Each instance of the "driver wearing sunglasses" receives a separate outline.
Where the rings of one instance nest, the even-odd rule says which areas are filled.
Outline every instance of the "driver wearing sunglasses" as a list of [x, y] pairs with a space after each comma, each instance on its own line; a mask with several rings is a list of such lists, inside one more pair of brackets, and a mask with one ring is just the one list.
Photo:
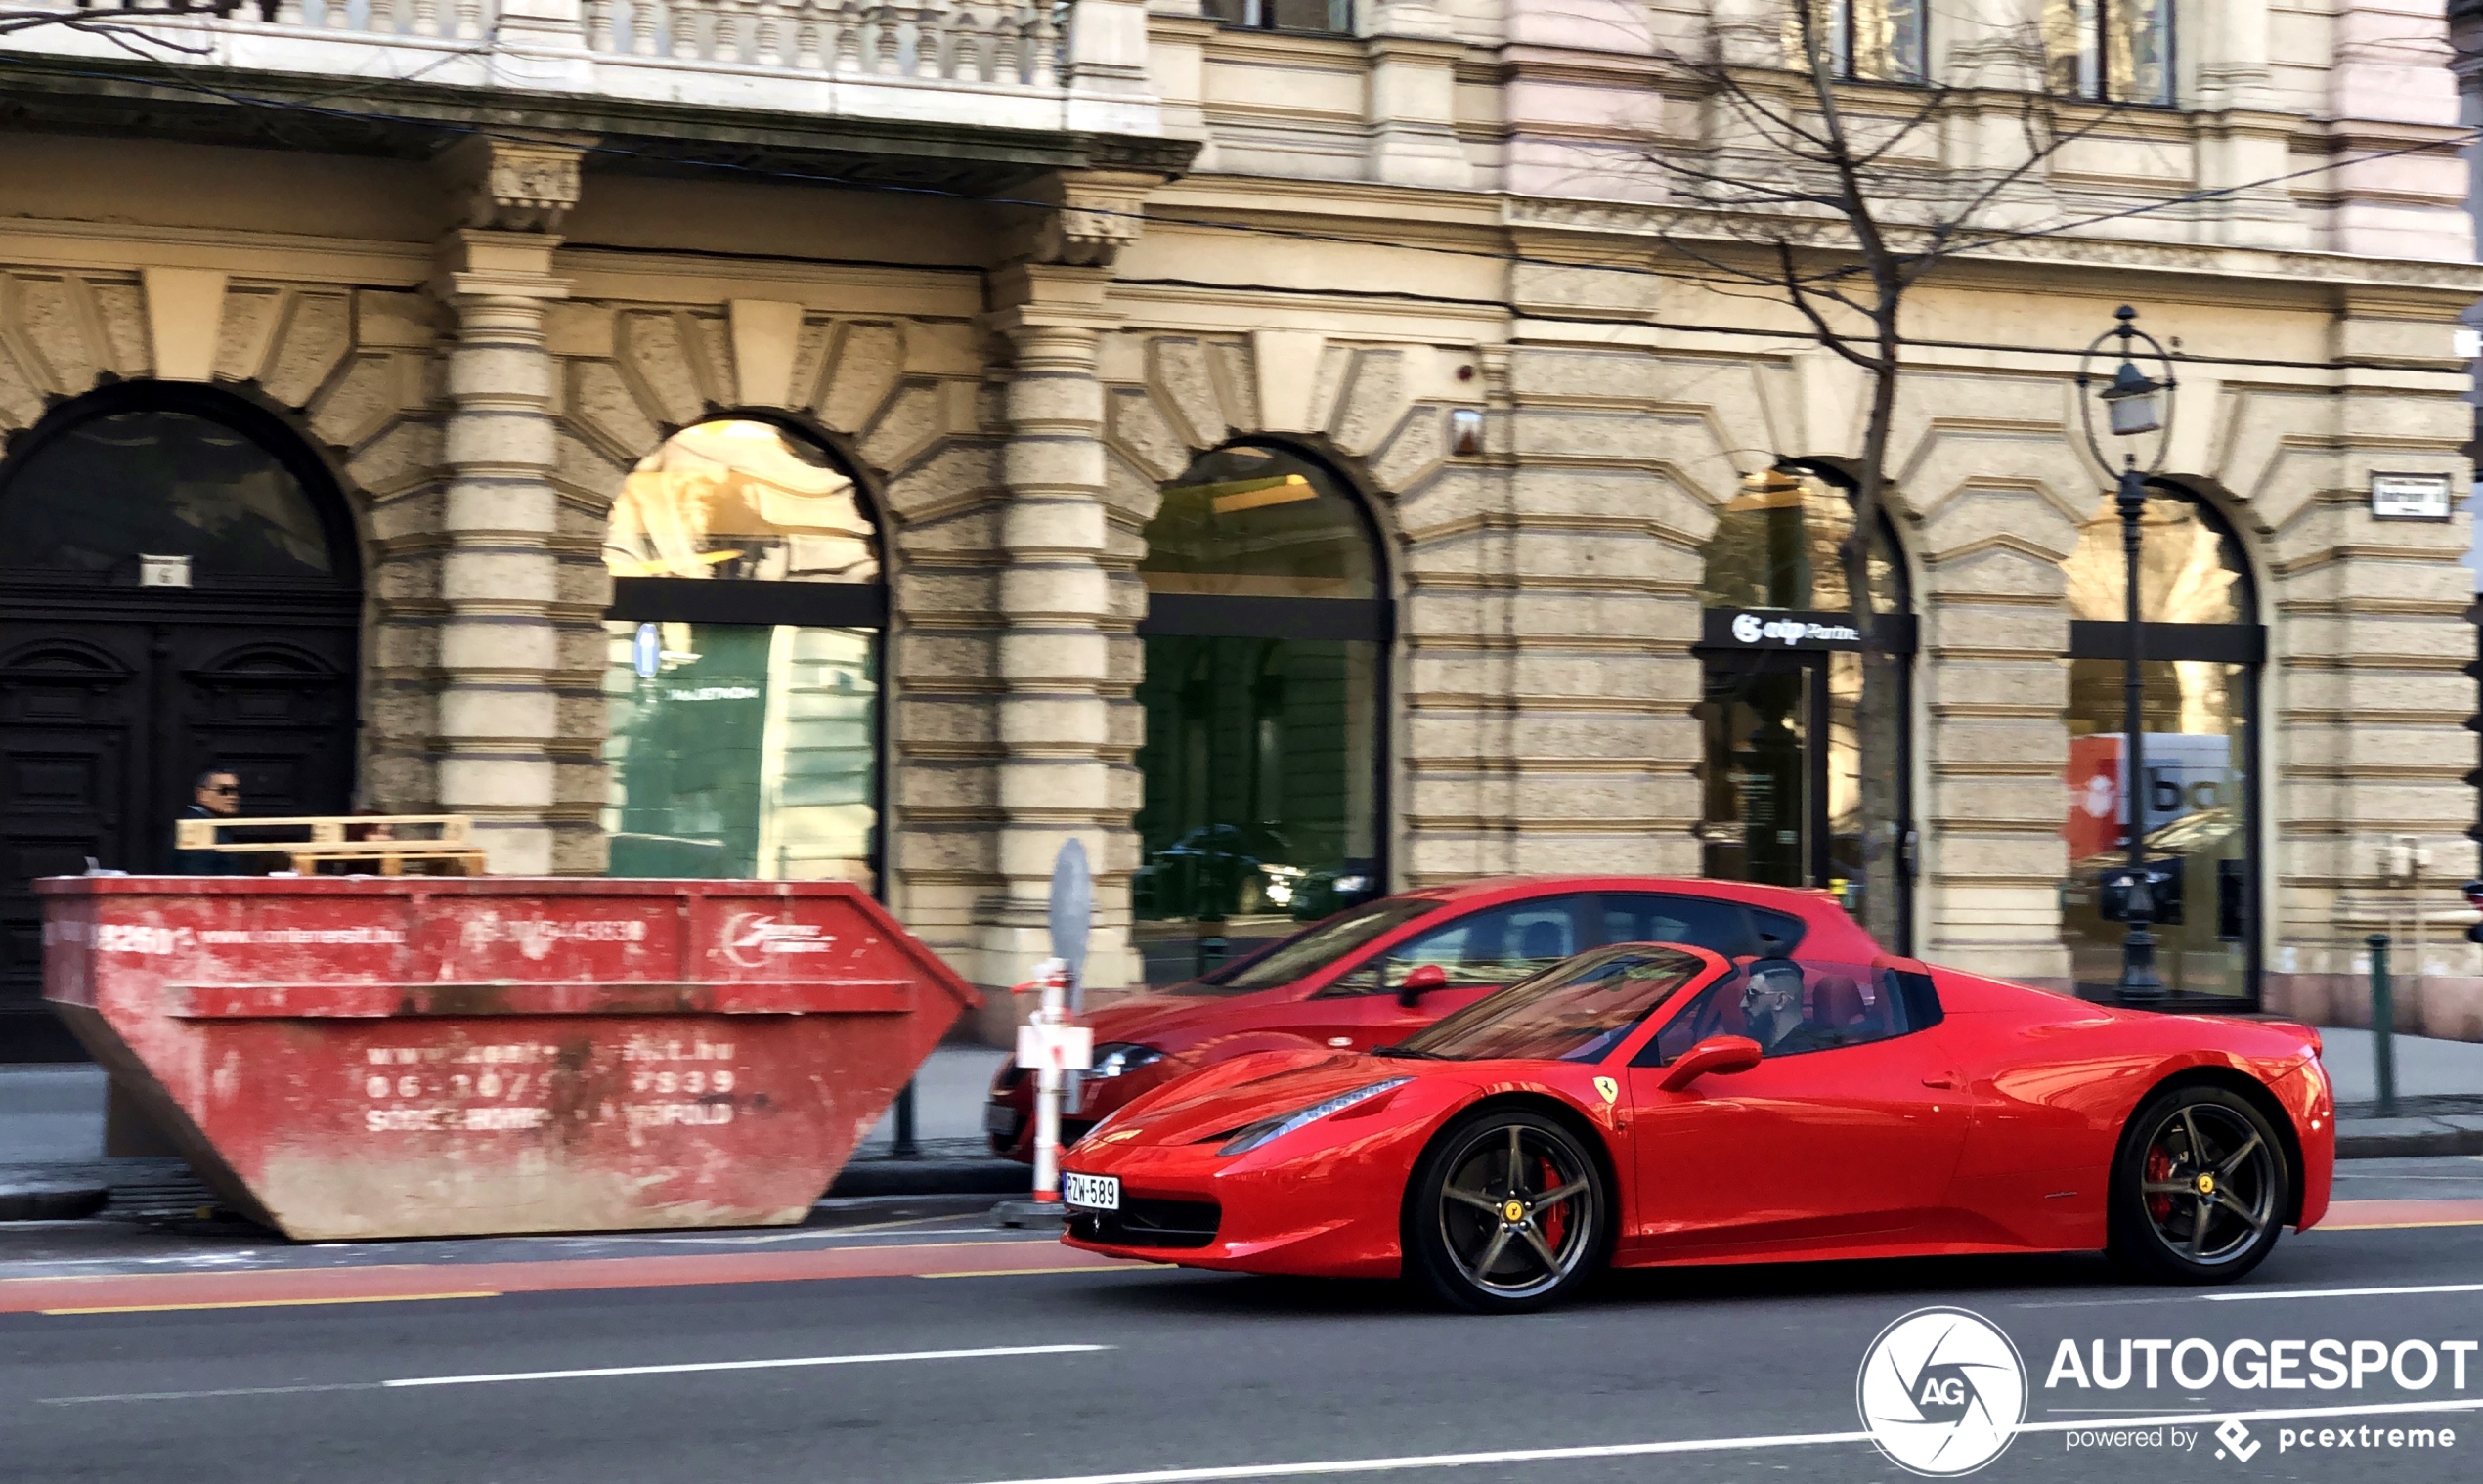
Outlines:
[[1844, 1036], [1809, 1023], [1805, 1017], [1802, 969], [1787, 959], [1755, 962], [1747, 972], [1741, 1006], [1749, 1035], [1760, 1043], [1764, 1055], [1771, 1057], [1831, 1048], [1848, 1043]]
[[[228, 768], [209, 768], [198, 775], [194, 784], [194, 801], [184, 811], [184, 818], [231, 818], [240, 812], [240, 790], [237, 774]], [[180, 850], [177, 846], [170, 853], [167, 869], [173, 875], [219, 875], [238, 874], [235, 857], [220, 851]]]

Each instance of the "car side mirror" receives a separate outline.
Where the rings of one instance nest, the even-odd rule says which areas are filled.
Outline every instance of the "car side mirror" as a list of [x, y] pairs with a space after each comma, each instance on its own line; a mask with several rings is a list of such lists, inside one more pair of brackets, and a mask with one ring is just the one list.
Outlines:
[[1416, 966], [1411, 970], [1399, 987], [1398, 1000], [1402, 1007], [1414, 1008], [1425, 992], [1446, 986], [1448, 977], [1444, 967], [1436, 963], [1424, 963]]
[[1659, 1085], [1663, 1092], [1677, 1092], [1705, 1074], [1727, 1074], [1745, 1071], [1757, 1066], [1762, 1059], [1762, 1049], [1756, 1041], [1746, 1036], [1719, 1035], [1697, 1042], [1673, 1062]]

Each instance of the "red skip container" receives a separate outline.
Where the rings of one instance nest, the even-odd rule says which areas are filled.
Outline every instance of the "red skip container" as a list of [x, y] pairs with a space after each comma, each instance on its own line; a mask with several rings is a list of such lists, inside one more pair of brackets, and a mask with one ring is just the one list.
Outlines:
[[320, 1240], [799, 1223], [976, 991], [849, 883], [547, 879], [81, 877], [43, 879], [45, 993], [88, 1049], [235, 1208], [296, 1239]]

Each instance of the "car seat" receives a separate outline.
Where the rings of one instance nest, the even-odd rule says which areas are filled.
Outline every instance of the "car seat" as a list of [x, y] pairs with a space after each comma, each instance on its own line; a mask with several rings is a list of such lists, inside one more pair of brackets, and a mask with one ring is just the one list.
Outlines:
[[1535, 964], [1546, 964], [1568, 956], [1568, 935], [1559, 921], [1545, 919], [1527, 924], [1520, 937], [1520, 958]]
[[1872, 1013], [1854, 980], [1844, 975], [1821, 974], [1813, 982], [1813, 1008], [1809, 1019], [1814, 1026], [1839, 1032], [1869, 1031]]

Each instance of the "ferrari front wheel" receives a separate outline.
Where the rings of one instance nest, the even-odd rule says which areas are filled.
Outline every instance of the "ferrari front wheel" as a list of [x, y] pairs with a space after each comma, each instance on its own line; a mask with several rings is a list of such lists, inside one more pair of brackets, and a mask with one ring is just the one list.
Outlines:
[[1538, 1309], [1563, 1298], [1591, 1274], [1605, 1250], [1611, 1203], [1600, 1166], [1580, 1138], [1559, 1122], [1522, 1108], [1484, 1108], [1453, 1124], [1434, 1141], [1416, 1169], [1406, 1205], [1404, 1234], [1408, 1273], [1442, 1302], [1476, 1313], [1511, 1313]]
[[2276, 1245], [2289, 1205], [2289, 1168], [2274, 1129], [2257, 1106], [2234, 1091], [2210, 1084], [2175, 1088], [2151, 1099], [2132, 1120], [2112, 1172], [2108, 1228], [2112, 1254], [2125, 1265], [2160, 1282], [2220, 1283], [2235, 1281], [2255, 1268]]

